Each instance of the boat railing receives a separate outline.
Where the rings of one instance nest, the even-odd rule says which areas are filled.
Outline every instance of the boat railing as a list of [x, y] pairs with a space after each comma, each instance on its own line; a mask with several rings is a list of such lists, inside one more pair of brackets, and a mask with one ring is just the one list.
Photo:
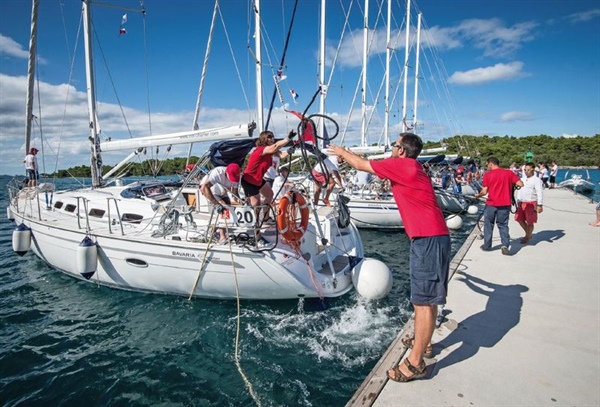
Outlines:
[[77, 217], [78, 229], [82, 229], [81, 222], [81, 207], [83, 207], [85, 218], [86, 223], [85, 227], [86, 231], [90, 232], [90, 225], [88, 211], [88, 204], [89, 200], [84, 197], [80, 196], [76, 196], [78, 197], [75, 197], [77, 204]]
[[121, 216], [117, 200], [113, 197], [108, 197], [107, 200], [107, 211], [108, 219], [109, 233], [113, 234], [112, 228], [111, 205], [111, 201], [114, 202], [115, 212], [116, 210], [117, 215], [118, 223], [120, 226], [121, 231], [121, 235], [124, 236], [125, 235]]

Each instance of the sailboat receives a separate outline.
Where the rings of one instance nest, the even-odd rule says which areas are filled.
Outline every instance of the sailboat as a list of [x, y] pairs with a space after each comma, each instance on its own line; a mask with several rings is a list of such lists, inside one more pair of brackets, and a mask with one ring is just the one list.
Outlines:
[[[128, 290], [193, 297], [229, 299], [236, 298], [261, 300], [340, 297], [352, 289], [352, 273], [364, 259], [364, 249], [358, 232], [353, 222], [341, 222], [336, 208], [320, 208], [310, 211], [301, 205], [302, 197], [297, 191], [287, 209], [287, 234], [276, 226], [259, 223], [254, 208], [243, 204], [231, 205], [221, 215], [190, 182], [201, 175], [204, 167], [197, 165], [182, 182], [140, 181], [125, 185], [120, 178], [111, 178], [119, 167], [146, 148], [203, 142], [214, 142], [207, 160], [215, 166], [215, 157], [226, 157], [221, 152], [234, 146], [244, 151], [230, 160], [242, 160], [254, 144], [255, 123], [239, 123], [223, 127], [202, 129], [120, 140], [101, 140], [96, 103], [91, 21], [91, 0], [82, 0], [84, 28], [90, 150], [91, 154], [91, 187], [59, 191], [54, 184], [46, 183], [33, 188], [24, 188], [16, 181], [9, 185], [9, 203], [7, 214], [17, 226], [13, 234], [13, 250], [21, 256], [31, 251], [50, 266], [70, 276], [99, 285]], [[126, 151], [130, 155], [108, 173], [102, 174], [102, 152]], [[228, 236], [227, 244], [219, 244], [215, 236], [216, 228], [225, 228]]]
[[[403, 229], [403, 223], [395, 201], [388, 185], [382, 180], [372, 177], [370, 182], [366, 183], [348, 182], [343, 191], [337, 191], [349, 199], [348, 206], [353, 220], [359, 228], [392, 229]], [[361, 147], [349, 147], [355, 153], [368, 155], [368, 159], [379, 159], [391, 156], [390, 148], [389, 126], [390, 97], [389, 92], [390, 86], [391, 32], [391, 0], [387, 5], [387, 38], [385, 76], [385, 87], [386, 93], [384, 98], [385, 108], [383, 145], [375, 146], [367, 146], [366, 138], [367, 130], [367, 104], [366, 100], [369, 38], [369, 1], [365, 0], [364, 11], [364, 20], [361, 81], [362, 98], [361, 133]], [[436, 199], [443, 212], [448, 215], [462, 213], [467, 210], [468, 204], [464, 198], [440, 188], [435, 188]], [[403, 93], [402, 132], [410, 131], [406, 118], [408, 72], [410, 40], [409, 36], [411, 0], [407, 0], [406, 12], [405, 57], [403, 73]], [[419, 49], [417, 47], [416, 56], [414, 103], [415, 109], [414, 125], [416, 125], [416, 113], [418, 89]], [[438, 154], [432, 157], [439, 157], [439, 153], [444, 152], [446, 147], [422, 150], [422, 155], [431, 154]], [[420, 46], [420, 39], [421, 13], [419, 13], [416, 44]], [[353, 171], [351, 179], [355, 176]]]

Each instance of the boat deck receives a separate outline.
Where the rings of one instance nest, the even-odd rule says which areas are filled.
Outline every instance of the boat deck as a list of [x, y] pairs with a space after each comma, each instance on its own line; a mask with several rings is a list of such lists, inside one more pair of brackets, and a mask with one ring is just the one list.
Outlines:
[[406, 325], [346, 406], [479, 406], [483, 405], [526, 406], [554, 405], [599, 406], [600, 399], [600, 228], [587, 225], [595, 219], [595, 203], [568, 190], [545, 190], [544, 206], [529, 246], [518, 243], [524, 232], [514, 220], [510, 221], [512, 244], [510, 257], [501, 255], [498, 231], [494, 231], [493, 252], [483, 252], [480, 248], [479, 229], [475, 229], [454, 258], [451, 269], [454, 274], [450, 282], [448, 302], [444, 310], [445, 318], [433, 336], [435, 357], [428, 362], [427, 379], [407, 383], [396, 383], [386, 378], [386, 370], [400, 361], [406, 351], [400, 339], [413, 331], [413, 320]]

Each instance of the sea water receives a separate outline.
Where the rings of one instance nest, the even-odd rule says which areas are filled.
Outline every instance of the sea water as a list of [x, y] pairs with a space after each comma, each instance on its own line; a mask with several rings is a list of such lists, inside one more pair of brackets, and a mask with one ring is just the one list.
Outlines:
[[[365, 301], [354, 290], [336, 300], [241, 301], [239, 311], [235, 300], [206, 300], [122, 291], [71, 278], [49, 267], [32, 253], [19, 257], [11, 249], [11, 235], [15, 225], [4, 218], [0, 222], [0, 401], [3, 406], [80, 406], [84, 405], [189, 406], [248, 406], [257, 404], [248, 391], [248, 382], [262, 406], [344, 406], [410, 317], [408, 262], [409, 238], [401, 231], [360, 230], [367, 256], [376, 258], [389, 265], [394, 277], [393, 289], [388, 297], [378, 301]], [[475, 224], [477, 217], [465, 217], [462, 229], [452, 233], [452, 254], [456, 252]], [[7, 207], [6, 177], [0, 177], [0, 207]], [[235, 365], [236, 334], [239, 325], [238, 355], [245, 382]]]

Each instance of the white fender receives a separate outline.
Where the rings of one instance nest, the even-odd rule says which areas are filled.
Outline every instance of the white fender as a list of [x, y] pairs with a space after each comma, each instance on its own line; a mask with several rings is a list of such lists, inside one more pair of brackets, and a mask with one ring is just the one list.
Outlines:
[[393, 281], [393, 277], [389, 268], [382, 262], [373, 258], [366, 258], [353, 269], [352, 274], [352, 281], [355, 288], [360, 295], [370, 300], [374, 300], [381, 299], [387, 296], [391, 290]]
[[446, 224], [448, 228], [453, 230], [457, 230], [461, 228], [463, 224], [463, 222], [462, 218], [458, 215], [454, 214], [455, 215], [450, 215], [446, 220]]
[[77, 270], [84, 278], [89, 279], [93, 276], [97, 269], [98, 258], [97, 243], [93, 241], [90, 237], [86, 236], [79, 245], [77, 249]]
[[11, 221], [14, 221], [14, 215], [11, 209], [10, 210], [10, 206], [9, 206], [5, 209], [7, 209], [7, 219]]
[[26, 254], [29, 250], [31, 245], [31, 229], [22, 223], [13, 231], [12, 240], [12, 245], [13, 249], [18, 255], [22, 256]]
[[479, 212], [479, 208], [475, 205], [471, 205], [467, 208], [467, 212], [472, 215], [474, 215], [478, 213]]

